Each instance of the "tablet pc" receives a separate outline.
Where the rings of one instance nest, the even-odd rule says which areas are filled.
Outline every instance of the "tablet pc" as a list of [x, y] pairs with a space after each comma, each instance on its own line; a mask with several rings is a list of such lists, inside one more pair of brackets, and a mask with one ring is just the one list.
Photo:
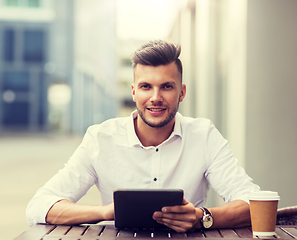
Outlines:
[[115, 227], [119, 229], [128, 228], [167, 228], [167, 227], [156, 222], [152, 217], [153, 213], [156, 211], [161, 211], [162, 207], [167, 206], [171, 206], [182, 205], [183, 199], [183, 190], [179, 189], [118, 189], [114, 191], [115, 222]]

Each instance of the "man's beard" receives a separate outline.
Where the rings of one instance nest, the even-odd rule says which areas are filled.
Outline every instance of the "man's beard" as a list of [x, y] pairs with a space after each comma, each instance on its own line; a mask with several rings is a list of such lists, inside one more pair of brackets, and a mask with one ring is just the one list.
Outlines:
[[160, 122], [155, 124], [151, 122], [147, 119], [145, 117], [143, 112], [137, 107], [137, 110], [139, 115], [143, 121], [145, 123], [149, 126], [155, 128], [159, 128], [163, 127], [169, 123], [175, 116], [177, 112], [179, 107], [179, 102], [178, 104], [173, 110], [169, 112], [169, 114], [164, 120]]

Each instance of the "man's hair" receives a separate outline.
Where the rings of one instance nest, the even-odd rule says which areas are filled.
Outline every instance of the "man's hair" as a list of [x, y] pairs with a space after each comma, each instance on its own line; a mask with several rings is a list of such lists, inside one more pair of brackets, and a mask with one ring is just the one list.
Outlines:
[[181, 77], [182, 79], [182, 65], [181, 61], [179, 57], [181, 51], [181, 47], [179, 44], [175, 44], [167, 42], [163, 40], [154, 40], [156, 41], [151, 41], [146, 44], [142, 45], [140, 49], [139, 49], [131, 56], [132, 64], [134, 70], [137, 64], [155, 66], [166, 65], [175, 62], [176, 64]]

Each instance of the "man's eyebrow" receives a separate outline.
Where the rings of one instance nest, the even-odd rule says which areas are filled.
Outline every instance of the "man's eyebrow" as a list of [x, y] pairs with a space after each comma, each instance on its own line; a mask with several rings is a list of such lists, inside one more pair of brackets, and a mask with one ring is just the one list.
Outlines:
[[150, 83], [143, 81], [141, 82], [140, 83], [139, 81], [138, 86], [143, 85], [152, 85]]
[[[176, 85], [176, 82], [174, 81], [168, 81], [160, 84], [161, 86], [170, 85]], [[137, 85], [139, 86], [144, 85], [153, 85], [150, 83], [145, 81], [141, 81], [143, 82], [139, 82]]]
[[161, 84], [162, 86], [170, 84], [171, 85], [176, 85], [175, 81], [169, 81]]

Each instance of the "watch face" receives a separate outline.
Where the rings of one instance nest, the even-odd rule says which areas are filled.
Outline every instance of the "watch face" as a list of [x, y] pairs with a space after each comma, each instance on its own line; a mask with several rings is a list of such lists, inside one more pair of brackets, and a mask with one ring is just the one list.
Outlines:
[[204, 228], [210, 228], [213, 224], [213, 220], [212, 216], [208, 215], [207, 215], [203, 217], [203, 224]]

